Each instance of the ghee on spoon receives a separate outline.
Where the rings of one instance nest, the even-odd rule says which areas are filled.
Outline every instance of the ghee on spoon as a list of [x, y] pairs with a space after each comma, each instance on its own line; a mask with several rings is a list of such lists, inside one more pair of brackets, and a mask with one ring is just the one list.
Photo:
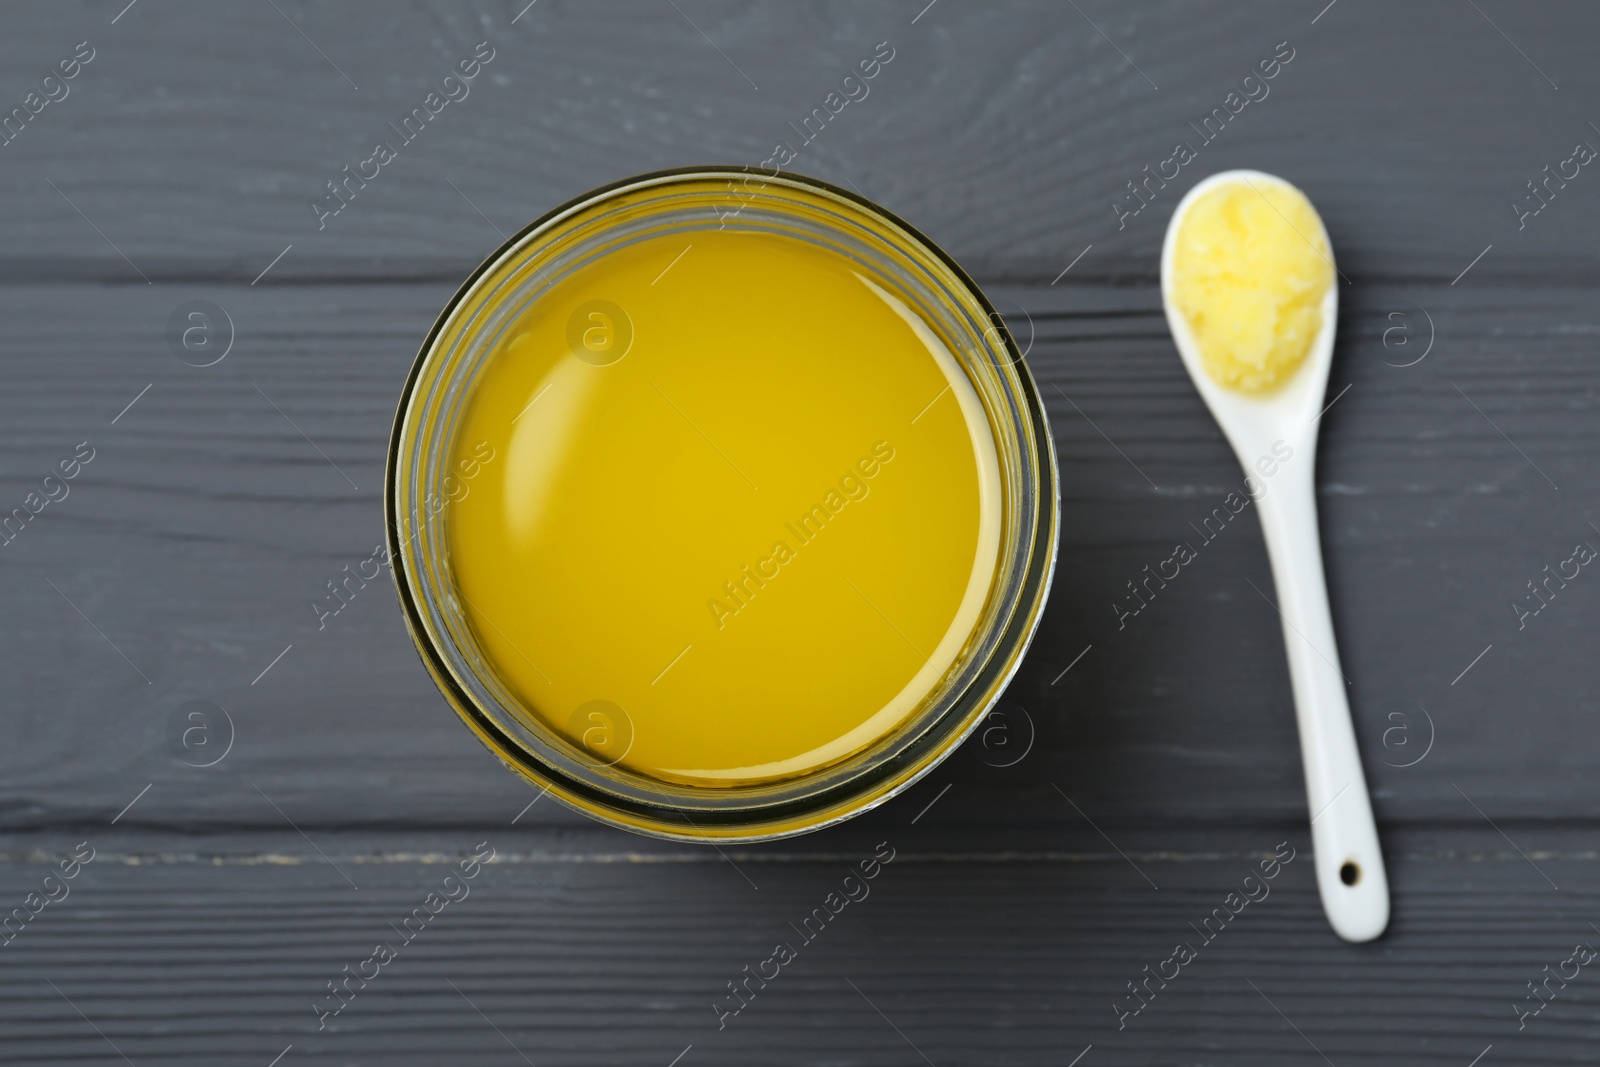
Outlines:
[[1336, 934], [1350, 942], [1369, 941], [1384, 932], [1390, 911], [1386, 874], [1352, 722], [1327, 599], [1315, 498], [1315, 453], [1333, 346], [1338, 302], [1332, 249], [1318, 214], [1301, 191], [1280, 178], [1249, 169], [1213, 174], [1195, 186], [1178, 205], [1166, 233], [1160, 266], [1166, 317], [1184, 365], [1245, 469], [1269, 553], [1294, 695], [1311, 823], [1316, 878], [1324, 910]]

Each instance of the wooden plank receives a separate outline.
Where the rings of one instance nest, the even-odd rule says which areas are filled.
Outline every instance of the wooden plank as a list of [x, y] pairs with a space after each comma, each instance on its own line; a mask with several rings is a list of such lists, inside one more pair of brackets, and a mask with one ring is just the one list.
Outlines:
[[[1169, 210], [1198, 176], [1237, 165], [1276, 171], [1303, 185], [1324, 213], [1347, 275], [1450, 280], [1490, 243], [1470, 282], [1594, 278], [1595, 180], [1583, 174], [1521, 230], [1510, 202], [1594, 132], [1575, 103], [1600, 91], [1600, 75], [1587, 59], [1590, 13], [1580, 2], [1524, 9], [1434, 2], [1380, 9], [1356, 4], [1156, 4], [1127, 9], [1019, 4], [855, 4], [635, 3], [606, 9], [509, 1], [394, 8], [383, 4], [243, 6], [223, 14], [202, 3], [124, 5], [12, 7], [0, 49], [0, 99], [16, 107], [44, 73], [86, 39], [96, 58], [3, 149], [8, 210], [0, 215], [0, 279], [252, 279], [291, 244], [270, 278], [462, 276], [500, 237], [586, 189], [635, 173], [703, 162], [760, 164], [882, 40], [895, 50], [861, 102], [844, 107], [790, 167], [862, 190], [921, 227], [980, 275], [1048, 281], [1091, 243], [1078, 276], [1150, 279]], [[463, 100], [446, 106], [409, 145], [391, 128], [486, 39], [496, 53]], [[1112, 201], [1183, 139], [1201, 154], [1123, 226]], [[310, 203], [384, 140], [399, 152], [321, 231]], [[1207, 144], [1194, 129], [1282, 42], [1294, 58]]]
[[[371, 842], [322, 838], [318, 847], [360, 886], [354, 888], [304, 844], [284, 846], [270, 863], [121, 854], [115, 830], [86, 832], [101, 850], [60, 903], [47, 906], [2, 952], [0, 1011], [8, 1064], [101, 1063], [146, 1062], [263, 1066], [292, 1044], [287, 1063], [653, 1063], [708, 1064], [768, 1061], [841, 1063], [1068, 1063], [1093, 1044], [1082, 1064], [1197, 1063], [1286, 1064], [1383, 1062], [1462, 1067], [1493, 1044], [1485, 1063], [1556, 1064], [1591, 1062], [1600, 993], [1585, 970], [1519, 1032], [1516, 1011], [1531, 1009], [1526, 983], [1560, 967], [1576, 943], [1600, 940], [1586, 920], [1600, 905], [1595, 859], [1540, 859], [1558, 894], [1486, 829], [1474, 839], [1496, 859], [1421, 858], [1399, 841], [1390, 866], [1400, 906], [1387, 939], [1368, 947], [1340, 944], [1321, 922], [1304, 834], [1288, 833], [1295, 855], [1235, 918], [1201, 927], [1284, 837], [1273, 835], [1211, 858], [1146, 856], [1070, 861], [948, 863], [887, 834], [895, 858], [806, 943], [795, 929], [874, 847], [785, 863], [738, 854], [739, 870], [704, 849], [679, 862], [555, 862], [522, 856], [505, 829], [456, 834], [428, 863], [374, 853]], [[401, 942], [395, 929], [486, 836], [498, 855], [381, 969], [362, 965], [379, 941]], [[798, 954], [721, 1029], [711, 1003], [786, 940]], [[1118, 1020], [1136, 1002], [1126, 987], [1166, 961], [1180, 941], [1197, 953], [1137, 1014]], [[374, 976], [320, 1032], [316, 1003], [347, 966]], [[13, 859], [0, 865], [0, 890], [8, 900], [38, 889], [47, 865]], [[42, 851], [64, 851], [79, 839], [59, 836]]]
[[[127, 820], [161, 826], [283, 825], [252, 783], [307, 826], [472, 824], [521, 807], [530, 796], [453, 718], [418, 665], [388, 588], [372, 587], [320, 630], [311, 602], [379, 539], [378, 479], [394, 400], [416, 344], [450, 287], [420, 284], [254, 287], [38, 285], [0, 292], [12, 330], [0, 381], [0, 490], [18, 506], [46, 470], [87, 439], [97, 451], [70, 490], [0, 552], [13, 624], [0, 656], [22, 733], [0, 755], [4, 826], [14, 828], [110, 818], [144, 785], [157, 783]], [[1594, 809], [1595, 681], [1587, 657], [1593, 594], [1580, 576], [1521, 631], [1509, 604], [1579, 539], [1600, 540], [1582, 503], [1597, 491], [1593, 302], [1581, 285], [1463, 294], [1447, 285], [1370, 285], [1350, 291], [1333, 387], [1351, 386], [1325, 416], [1320, 468], [1324, 539], [1342, 651], [1380, 818], [1482, 823], [1473, 802], [1492, 818], [1589, 819]], [[1065, 517], [1056, 587], [1041, 633], [1010, 693], [1037, 728], [1034, 749], [1013, 769], [989, 767], [974, 750], [894, 807], [920, 806], [950, 779], [961, 787], [961, 823], [976, 840], [1013, 818], [1052, 827], [1077, 820], [1050, 789], [1059, 782], [1106, 825], [1223, 824], [1306, 816], [1280, 636], [1256, 521], [1242, 513], [1122, 631], [1111, 604], [1203, 522], [1241, 480], [1235, 463], [1184, 377], [1149, 289], [1061, 285], [993, 290], [1030, 348], [1060, 449]], [[161, 338], [171, 309], [197, 296], [221, 302], [238, 326], [234, 352], [209, 369], [177, 362]], [[191, 699], [214, 701], [232, 715], [238, 738], [226, 761], [206, 771], [182, 765], [166, 747], [170, 716]], [[1391, 312], [1425, 332], [1424, 308], [1439, 332], [1432, 354], [1404, 369], [1425, 333], [1401, 350]], [[572, 825], [549, 804], [529, 817]]]

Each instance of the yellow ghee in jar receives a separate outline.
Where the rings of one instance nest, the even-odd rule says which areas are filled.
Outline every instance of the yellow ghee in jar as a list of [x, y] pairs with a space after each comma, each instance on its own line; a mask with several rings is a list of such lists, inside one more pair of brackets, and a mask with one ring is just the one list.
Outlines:
[[768, 233], [699, 230], [620, 246], [560, 279], [520, 316], [478, 376], [456, 433], [452, 468], [477, 472], [446, 514], [448, 562], [459, 606], [488, 665], [528, 718], [599, 760], [663, 782], [714, 787], [780, 781], [812, 773], [866, 748], [907, 721], [958, 665], [994, 585], [1002, 519], [1001, 475], [986, 411], [954, 356], [883, 278], [816, 242]]
[[1315, 209], [1300, 191], [1284, 182], [1226, 181], [1195, 199], [1180, 221], [1173, 253], [1171, 294], [1197, 342], [1205, 372], [1220, 385], [1248, 392], [1267, 393], [1284, 384], [1303, 363], [1323, 325], [1322, 303], [1335, 274], [1327, 237]]

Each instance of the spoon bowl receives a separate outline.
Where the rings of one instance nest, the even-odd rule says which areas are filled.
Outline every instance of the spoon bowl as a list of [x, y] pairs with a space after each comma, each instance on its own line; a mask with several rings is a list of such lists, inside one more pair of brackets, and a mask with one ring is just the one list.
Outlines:
[[1374, 939], [1386, 929], [1390, 908], [1386, 874], [1350, 714], [1346, 679], [1340, 666], [1325, 584], [1315, 497], [1315, 454], [1331, 363], [1337, 316], [1337, 270], [1321, 302], [1321, 326], [1303, 362], [1274, 390], [1260, 394], [1231, 389], [1213, 380], [1203, 363], [1201, 347], [1174, 297], [1177, 238], [1185, 216], [1196, 200], [1220, 185], [1242, 183], [1260, 192], [1270, 187], [1294, 188], [1279, 177], [1252, 170], [1231, 170], [1213, 175], [1197, 184], [1178, 204], [1166, 233], [1161, 260], [1163, 305], [1176, 347], [1192, 380], [1245, 470], [1250, 494], [1258, 509], [1271, 564], [1291, 678], [1304, 767], [1319, 894], [1331, 926], [1340, 937], [1356, 942]]
[[[1330, 285], [1321, 304], [1322, 325], [1302, 365], [1275, 391], [1258, 394], [1231, 389], [1216, 382], [1204, 368], [1198, 342], [1188, 322], [1175, 305], [1172, 290], [1177, 234], [1190, 206], [1217, 186], [1244, 182], [1259, 191], [1272, 186], [1294, 188], [1281, 178], [1255, 170], [1231, 170], [1212, 175], [1198, 183], [1179, 203], [1166, 232], [1161, 259], [1162, 296], [1167, 319], [1182, 361], [1201, 395], [1249, 474], [1252, 463], [1283, 439], [1300, 453], [1300, 442], [1305, 442], [1308, 464], [1315, 452], [1318, 424], [1330, 372], [1338, 305], [1337, 285]], [[1333, 248], [1323, 231], [1324, 245]]]

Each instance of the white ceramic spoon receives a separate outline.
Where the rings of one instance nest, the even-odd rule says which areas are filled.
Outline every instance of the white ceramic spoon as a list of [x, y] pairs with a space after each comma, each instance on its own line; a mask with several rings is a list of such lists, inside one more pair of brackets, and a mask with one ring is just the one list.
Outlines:
[[1198, 346], [1172, 295], [1176, 233], [1195, 198], [1222, 183], [1248, 182], [1260, 190], [1289, 183], [1259, 171], [1235, 170], [1215, 174], [1196, 185], [1178, 205], [1166, 233], [1161, 262], [1162, 289], [1167, 321], [1186, 369], [1254, 484], [1266, 491], [1255, 498], [1271, 563], [1295, 701], [1311, 823], [1316, 878], [1325, 912], [1336, 934], [1349, 941], [1368, 941], [1380, 935], [1388, 923], [1390, 907], [1386, 873], [1350, 715], [1346, 680], [1341, 671], [1325, 585], [1315, 495], [1315, 453], [1336, 328], [1338, 277], [1334, 278], [1322, 305], [1323, 325], [1303, 365], [1279, 391], [1263, 396], [1231, 390], [1214, 383], [1203, 367]]

